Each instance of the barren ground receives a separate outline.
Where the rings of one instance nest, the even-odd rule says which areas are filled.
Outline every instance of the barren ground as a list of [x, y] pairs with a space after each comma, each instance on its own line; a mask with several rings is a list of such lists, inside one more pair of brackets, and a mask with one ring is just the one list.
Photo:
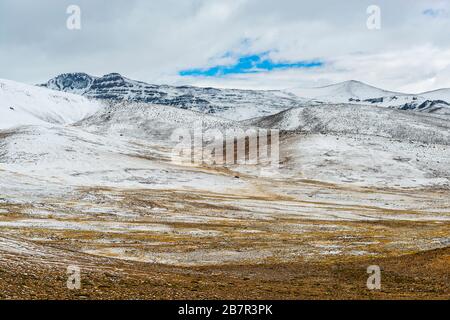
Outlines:
[[[431, 207], [437, 198], [448, 199], [448, 191], [422, 190], [420, 197], [408, 191], [393, 191], [326, 185], [312, 181], [296, 183], [296, 191], [301, 186], [303, 193], [290, 196], [271, 194], [264, 185], [259, 185], [264, 195], [204, 193], [168, 190], [126, 190], [103, 188], [85, 189], [63, 199], [45, 199], [32, 205], [0, 203], [0, 298], [5, 299], [292, 299], [450, 299], [450, 251], [449, 242], [450, 226], [445, 201], [440, 201], [440, 207]], [[367, 267], [374, 264], [382, 268], [382, 288], [379, 292], [366, 289]], [[73, 291], [66, 288], [68, 264], [81, 267], [82, 289]], [[390, 208], [378, 202], [379, 194], [391, 198]], [[395, 203], [410, 203], [411, 209], [395, 209]], [[374, 203], [356, 204], [358, 198], [370, 199]], [[332, 193], [335, 201], [329, 200]], [[344, 194], [353, 200], [347, 201]]]

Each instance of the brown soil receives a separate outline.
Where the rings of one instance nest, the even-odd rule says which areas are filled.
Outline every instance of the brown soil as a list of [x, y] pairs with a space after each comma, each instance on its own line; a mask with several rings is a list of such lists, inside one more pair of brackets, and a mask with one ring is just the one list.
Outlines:
[[[9, 254], [7, 263], [0, 263], [0, 299], [7, 299], [295, 299], [450, 299], [450, 247], [397, 257], [369, 259], [363, 258], [337, 262], [317, 263], [300, 262], [279, 264], [251, 264], [236, 266], [216, 266], [184, 268], [117, 260], [86, 255], [73, 252], [73, 256], [63, 262], [58, 255], [39, 261]], [[69, 290], [66, 286], [66, 263], [79, 264], [82, 270], [81, 281], [83, 287], [79, 290]], [[380, 265], [382, 272], [381, 291], [369, 291], [366, 286], [367, 277], [366, 268], [370, 265]]]

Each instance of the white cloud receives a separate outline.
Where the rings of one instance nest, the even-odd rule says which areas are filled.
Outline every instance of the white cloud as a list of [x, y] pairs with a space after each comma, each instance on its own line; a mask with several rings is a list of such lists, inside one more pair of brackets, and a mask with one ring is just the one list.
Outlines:
[[[263, 0], [151, 0], [133, 0], [129, 1], [111, 0], [63, 0], [59, 1], [1, 0], [0, 5], [0, 20], [3, 26], [0, 30], [0, 77], [27, 82], [40, 82], [62, 72], [83, 71], [97, 75], [118, 71], [129, 77], [156, 83], [191, 84], [253, 88], [271, 88], [318, 85], [351, 79], [355, 79], [393, 90], [420, 91], [449, 86], [449, 55], [450, 43], [446, 30], [450, 30], [450, 19], [433, 19], [422, 13], [428, 9], [450, 12], [449, 1], [418, 0], [414, 1], [392, 0], [379, 0], [382, 20], [381, 30], [368, 30], [366, 26], [367, 8], [374, 1], [358, 0], [335, 1]], [[232, 63], [231, 57], [222, 57], [227, 52], [246, 54], [271, 51], [271, 59], [294, 61], [320, 59], [329, 62], [324, 68], [311, 70], [289, 70], [213, 79], [186, 78], [178, 76], [179, 70], [210, 66], [215, 63]], [[78, 4], [82, 11], [82, 31], [70, 31], [65, 28], [66, 9], [69, 4]]]

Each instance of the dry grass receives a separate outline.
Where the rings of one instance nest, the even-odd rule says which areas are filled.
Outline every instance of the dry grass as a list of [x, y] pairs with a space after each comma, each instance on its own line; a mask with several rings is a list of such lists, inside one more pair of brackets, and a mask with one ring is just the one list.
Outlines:
[[[450, 225], [444, 222], [428, 221], [390, 220], [390, 216], [416, 215], [420, 218], [425, 212], [419, 209], [389, 209], [361, 203], [344, 203], [314, 199], [306, 200], [266, 190], [264, 184], [255, 184], [256, 188], [247, 194], [200, 192], [181, 190], [124, 190], [109, 188], [83, 188], [72, 199], [48, 199], [37, 206], [2, 203], [0, 208], [9, 212], [0, 215], [0, 222], [5, 223], [33, 219], [44, 222], [38, 226], [21, 227], [7, 226], [0, 227], [2, 237], [17, 239], [42, 248], [48, 255], [37, 257], [11, 252], [0, 247], [0, 298], [38, 299], [183, 299], [223, 298], [228, 299], [329, 299], [380, 298], [387, 299], [420, 298], [428, 299], [449, 298], [449, 248], [434, 239], [446, 239], [450, 233]], [[262, 214], [267, 207], [286, 202], [296, 207], [334, 214], [344, 211], [378, 214], [387, 218], [376, 220], [321, 220], [282, 212]], [[122, 232], [106, 227], [101, 230], [83, 230], [45, 227], [45, 222], [54, 222], [93, 225], [104, 223], [123, 224], [133, 226], [164, 225], [165, 229], [152, 231], [132, 230]], [[368, 194], [366, 189], [342, 187], [308, 181], [295, 186], [313, 193], [325, 189], [329, 192], [351, 192], [357, 199]], [[79, 264], [83, 271], [82, 291], [74, 292], [65, 288], [67, 264]], [[369, 291], [365, 286], [367, 276], [366, 269], [369, 264], [379, 264], [383, 270], [383, 286], [380, 292]], [[214, 252], [220, 253], [214, 265], [203, 266], [201, 262], [191, 261], [191, 267], [181, 267], [190, 253]], [[180, 261], [174, 265], [128, 261], [122, 259], [137, 258], [144, 260], [153, 254], [174, 254]], [[445, 192], [421, 194], [425, 201], [439, 203]], [[222, 252], [245, 254], [245, 259], [230, 262]], [[392, 193], [406, 201], [415, 195], [409, 191], [393, 190]], [[50, 215], [42, 216], [30, 215], [30, 209], [46, 210]], [[105, 256], [85, 254], [89, 250]], [[116, 215], [130, 211], [134, 216]], [[108, 210], [102, 214], [97, 211], [105, 206]], [[127, 257], [123, 252], [108, 249], [119, 249], [129, 252]]]

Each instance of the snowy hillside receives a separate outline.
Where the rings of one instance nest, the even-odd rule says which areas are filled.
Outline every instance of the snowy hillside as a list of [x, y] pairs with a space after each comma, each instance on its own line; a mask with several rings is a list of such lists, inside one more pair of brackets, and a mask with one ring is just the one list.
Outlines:
[[95, 77], [82, 73], [71, 73], [58, 76], [41, 85], [50, 89], [80, 94], [92, 98], [117, 102], [123, 101], [167, 105], [216, 115], [234, 120], [240, 120], [267, 115], [300, 105], [303, 100], [291, 93], [276, 91], [243, 90], [203, 88], [188, 86], [179, 86], [155, 85], [129, 79], [116, 73], [112, 73], [101, 77]]
[[440, 89], [432, 91], [422, 93], [419, 95], [427, 99], [434, 100], [442, 100], [450, 103], [450, 89], [446, 88], [442, 89]]
[[280, 153], [283, 164], [283, 172], [286, 178], [300, 177], [335, 183], [350, 183], [363, 186], [406, 187], [449, 186], [450, 172], [450, 123], [448, 117], [435, 117], [430, 115], [362, 105], [338, 104], [291, 109], [272, 116], [247, 121], [246, 124], [282, 130]]
[[174, 131], [178, 129], [187, 129], [192, 134], [192, 130], [202, 128], [206, 130], [210, 128], [219, 128], [223, 129], [240, 126], [237, 122], [198, 112], [189, 110], [185, 110], [170, 106], [154, 105], [139, 103], [119, 102], [104, 109], [76, 124], [77, 127], [81, 127], [86, 131], [111, 137], [125, 137], [128, 139], [138, 139], [147, 143], [150, 141], [155, 144], [157, 143], [161, 146], [169, 147], [175, 144], [170, 138]]
[[[201, 122], [204, 128], [256, 127], [282, 129], [280, 156], [283, 163], [282, 177], [294, 180], [300, 177], [343, 183], [355, 183], [366, 186], [444, 186], [448, 184], [450, 125], [448, 116], [405, 111], [373, 105], [346, 103], [321, 103], [286, 109], [278, 113], [239, 122], [219, 117], [225, 109], [215, 114], [210, 114], [168, 105], [157, 105], [144, 102], [132, 102], [137, 97], [144, 97], [146, 93], [137, 88], [146, 84], [131, 82], [116, 75], [91, 80], [87, 75], [79, 75], [70, 82], [53, 81], [50, 85], [66, 91], [82, 93], [86, 96], [93, 94], [110, 94], [117, 98], [99, 98], [90, 100], [82, 96], [5, 81], [1, 82], [0, 101], [3, 129], [10, 128], [6, 134], [0, 134], [0, 161], [11, 174], [23, 174], [31, 178], [78, 186], [89, 185], [153, 188], [157, 185], [166, 187], [183, 185], [192, 188], [209, 188], [213, 185], [220, 190], [226, 185], [240, 185], [235, 181], [226, 182], [221, 178], [200, 172], [194, 173], [191, 165], [186, 169], [174, 167], [170, 160], [175, 142], [170, 139], [174, 130], [182, 128], [190, 129], [198, 128]], [[375, 89], [367, 91], [359, 84], [341, 87], [362, 98], [379, 91]], [[238, 91], [248, 99], [262, 99], [265, 93]], [[219, 90], [209, 98], [217, 99], [226, 92]], [[246, 168], [246, 174], [256, 174], [258, 168]], [[211, 93], [214, 89], [188, 88], [194, 91], [205, 90]], [[174, 87], [166, 87], [166, 98]], [[124, 90], [119, 89], [117, 83], [123, 81]], [[268, 113], [276, 111], [266, 104]], [[231, 104], [236, 95], [226, 101]], [[27, 127], [10, 129], [23, 124]], [[95, 102], [107, 100], [105, 105]], [[272, 98], [278, 95], [271, 91]], [[246, 110], [241, 104], [238, 108]], [[164, 175], [158, 174], [163, 169]]]
[[[170, 140], [170, 136], [176, 128], [192, 128], [202, 123], [204, 127], [228, 127], [238, 125], [233, 121], [179, 108], [141, 103], [129, 103], [105, 104], [77, 95], [1, 80], [0, 85], [0, 160], [2, 175], [0, 175], [0, 187], [3, 191], [14, 183], [14, 188], [9, 192], [26, 201], [31, 201], [30, 194], [37, 195], [44, 193], [60, 193], [77, 187], [110, 186], [126, 188], [171, 188], [211, 190], [221, 191], [225, 188], [237, 189], [246, 184], [231, 177], [222, 177], [188, 166], [184, 168], [171, 164], [172, 148], [177, 142]], [[45, 190], [38, 189], [42, 184], [46, 186]]]
[[431, 92], [418, 94], [405, 94], [383, 90], [357, 81], [352, 80], [328, 86], [313, 88], [294, 88], [289, 91], [304, 99], [309, 99], [311, 103], [346, 103], [362, 105], [369, 105], [381, 107], [430, 113], [445, 114], [450, 114], [450, 89], [442, 89]]
[[271, 116], [250, 120], [245, 123], [257, 126], [289, 131], [329, 134], [362, 135], [376, 136], [405, 141], [415, 141], [424, 143], [450, 145], [450, 123], [448, 118], [440, 118], [425, 114], [412, 113], [399, 110], [368, 106], [359, 106], [348, 104], [337, 104], [329, 105], [294, 108]]
[[300, 97], [323, 102], [342, 103], [346, 103], [352, 100], [357, 101], [362, 101], [366, 99], [396, 95], [401, 95], [401, 94], [380, 89], [363, 83], [358, 81], [351, 80], [323, 87], [311, 88], [296, 88], [289, 90], [293, 93]]
[[338, 184], [348, 184], [366, 187], [393, 188], [450, 188], [450, 146], [440, 144], [428, 144], [417, 141], [404, 141], [392, 138], [359, 134], [344, 135], [337, 133], [327, 134], [298, 134], [288, 135], [281, 140], [280, 151], [283, 166], [281, 170], [286, 179], [292, 180], [299, 179], [307, 179]]
[[46, 89], [7, 80], [0, 80], [0, 129], [8, 128], [23, 125], [62, 124], [67, 124], [76, 122], [94, 113], [102, 107], [100, 102], [76, 95], [68, 93], [51, 91]]

